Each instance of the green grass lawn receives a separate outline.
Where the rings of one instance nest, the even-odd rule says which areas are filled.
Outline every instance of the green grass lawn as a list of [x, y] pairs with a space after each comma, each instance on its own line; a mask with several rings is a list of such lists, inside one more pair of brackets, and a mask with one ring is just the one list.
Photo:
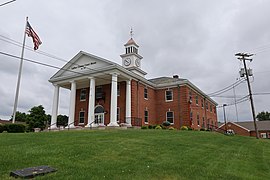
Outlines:
[[270, 140], [258, 140], [250, 137], [226, 136], [217, 133], [194, 131], [144, 130], [99, 130], [48, 132], [36, 133], [12, 134], [4, 133], [0, 134], [0, 179], [14, 179], [9, 176], [10, 171], [30, 167], [44, 165], [48, 165], [57, 169], [57, 172], [38, 177], [37, 179], [149, 179], [270, 179]]

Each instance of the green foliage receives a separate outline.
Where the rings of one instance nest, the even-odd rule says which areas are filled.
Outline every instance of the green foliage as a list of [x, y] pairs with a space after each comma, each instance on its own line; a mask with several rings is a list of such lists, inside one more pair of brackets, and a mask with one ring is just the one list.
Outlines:
[[200, 131], [205, 131], [205, 128], [201, 128]]
[[190, 127], [188, 127], [188, 130], [190, 131], [194, 130]]
[[57, 126], [67, 126], [68, 124], [68, 116], [64, 115], [58, 115], [57, 118]]
[[8, 133], [21, 133], [25, 132], [26, 126], [23, 124], [5, 124], [5, 126], [7, 130]]
[[171, 130], [174, 130], [174, 127], [170, 127], [167, 129]]
[[148, 125], [148, 129], [153, 129], [153, 126], [152, 125]]
[[46, 126], [48, 119], [47, 115], [45, 113], [44, 107], [41, 105], [37, 106], [34, 106], [29, 112], [31, 113], [27, 116], [27, 120], [26, 122], [28, 125], [29, 130], [32, 131], [35, 129], [33, 128], [41, 128], [43, 130]]
[[267, 110], [266, 112], [262, 111], [263, 112], [258, 113], [256, 117], [259, 121], [263, 121], [270, 120], [270, 114]]
[[4, 129], [4, 125], [0, 124], [0, 133], [2, 133], [3, 132], [5, 128]]
[[161, 124], [166, 127], [170, 126], [171, 123], [169, 121], [165, 121]]
[[163, 128], [159, 125], [158, 125], [154, 128], [157, 129], [161, 129]]
[[148, 126], [142, 126], [141, 129], [148, 129]]
[[[22, 122], [26, 122], [27, 118], [27, 114], [17, 111], [16, 113], [15, 120], [15, 121]], [[13, 118], [13, 115], [12, 115], [10, 120], [14, 119]]]
[[182, 130], [189, 130], [187, 126], [183, 126], [179, 129]]

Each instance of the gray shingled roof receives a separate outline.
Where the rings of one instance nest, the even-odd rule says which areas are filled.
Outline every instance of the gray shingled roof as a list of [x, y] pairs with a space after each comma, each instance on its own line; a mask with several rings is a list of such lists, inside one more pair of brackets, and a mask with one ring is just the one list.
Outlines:
[[181, 82], [187, 80], [185, 79], [180, 78], [166, 77], [158, 77], [160, 78], [149, 79], [149, 81], [155, 84], [172, 83], [179, 82]]
[[[270, 120], [266, 121], [256, 121], [257, 127], [258, 130], [261, 131], [266, 130], [270, 130]], [[255, 131], [254, 124], [254, 122], [252, 121], [247, 121], [245, 122], [234, 122], [234, 123], [239, 125], [245, 128], [250, 130], [251, 131]]]

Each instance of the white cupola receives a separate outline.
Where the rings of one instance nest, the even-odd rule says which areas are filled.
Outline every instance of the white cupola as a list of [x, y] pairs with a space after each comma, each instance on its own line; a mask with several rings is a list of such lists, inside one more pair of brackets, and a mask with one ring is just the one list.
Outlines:
[[122, 59], [122, 66], [131, 71], [142, 76], [146, 75], [147, 73], [141, 70], [141, 61], [143, 58], [142, 56], [138, 54], [138, 49], [139, 47], [134, 40], [132, 36], [133, 36], [133, 32], [131, 28], [130, 35], [131, 37], [128, 42], [124, 45], [125, 47], [125, 54], [120, 55], [120, 56]]

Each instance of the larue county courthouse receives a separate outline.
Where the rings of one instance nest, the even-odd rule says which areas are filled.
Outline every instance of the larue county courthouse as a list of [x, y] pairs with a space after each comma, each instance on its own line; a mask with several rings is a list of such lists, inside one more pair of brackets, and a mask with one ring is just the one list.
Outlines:
[[179, 128], [183, 126], [187, 126], [196, 129], [209, 128], [217, 126], [217, 114], [216, 109], [217, 103], [209, 97], [197, 87], [188, 80], [181, 78], [177, 75], [170, 77], [161, 77], [150, 79], [145, 79], [146, 72], [142, 70], [142, 61], [143, 57], [139, 54], [139, 47], [132, 38], [124, 45], [125, 53], [121, 55], [122, 61], [122, 65], [110, 61], [82, 51], [80, 52], [67, 63], [55, 74], [49, 80], [54, 86], [53, 107], [52, 112], [51, 129], [57, 128], [56, 125], [59, 102], [59, 88], [63, 88], [70, 89], [69, 120], [68, 119], [69, 128], [109, 126], [115, 127], [120, 126], [138, 126], [162, 124], [162, 122], [166, 121], [170, 122], [172, 127]]

